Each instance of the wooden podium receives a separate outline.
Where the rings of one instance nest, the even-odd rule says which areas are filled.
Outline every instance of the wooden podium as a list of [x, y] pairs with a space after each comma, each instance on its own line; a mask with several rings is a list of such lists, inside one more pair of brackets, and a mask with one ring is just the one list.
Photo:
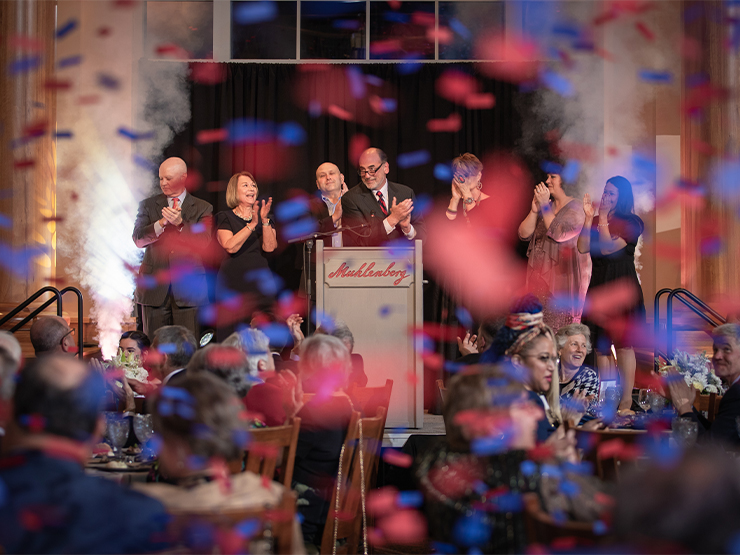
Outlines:
[[421, 428], [423, 424], [423, 391], [422, 334], [413, 332], [423, 327], [422, 264], [422, 242], [416, 239], [410, 246], [325, 248], [323, 241], [316, 241], [316, 299], [317, 325], [325, 318], [338, 318], [345, 321], [355, 338], [354, 352], [363, 356], [369, 387], [383, 386], [388, 378], [394, 381], [386, 427]]

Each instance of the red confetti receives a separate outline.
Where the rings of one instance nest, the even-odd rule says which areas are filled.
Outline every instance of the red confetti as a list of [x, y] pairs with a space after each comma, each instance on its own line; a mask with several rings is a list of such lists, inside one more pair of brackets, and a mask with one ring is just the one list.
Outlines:
[[429, 42], [434, 42], [436, 38], [440, 45], [445, 45], [450, 44], [453, 40], [454, 36], [452, 31], [447, 27], [440, 27], [437, 29], [431, 28], [427, 29], [426, 37]]
[[41, 518], [38, 514], [27, 509], [20, 510], [19, 518], [19, 522], [21, 526], [25, 529], [29, 531], [40, 531], [43, 527], [43, 522]]
[[96, 32], [99, 37], [105, 37], [109, 36], [112, 32], [112, 31], [111, 27], [103, 26], [98, 28]]
[[91, 105], [99, 103], [101, 99], [100, 95], [94, 94], [87, 95], [82, 95], [78, 97], [78, 105]]
[[431, 132], [458, 132], [462, 127], [462, 120], [460, 114], [454, 113], [446, 118], [440, 119], [432, 119], [427, 122], [427, 130]]
[[411, 24], [418, 25], [428, 27], [434, 27], [436, 23], [435, 16], [433, 13], [419, 12], [414, 12], [411, 16]]
[[223, 128], [217, 129], [205, 130], [199, 131], [196, 136], [196, 144], [204, 144], [224, 141], [228, 139], [228, 130]]
[[[385, 487], [368, 492], [367, 501], [367, 509], [369, 514], [376, 517], [391, 513], [397, 510], [397, 505], [396, 501], [398, 493], [397, 489], [390, 486]], [[385, 459], [385, 454], [391, 450], [384, 451], [384, 461]]]
[[387, 449], [383, 451], [382, 457], [385, 462], [389, 464], [403, 468], [410, 468], [413, 463], [413, 458], [409, 455], [393, 449]]
[[187, 59], [190, 57], [188, 52], [176, 44], [167, 43], [157, 46], [155, 49], [155, 53], [159, 55], [164, 55], [172, 57], [178, 59]]
[[186, 179], [184, 183], [186, 190], [191, 193], [200, 189], [203, 183], [203, 179], [202, 174], [198, 171], [193, 169], [189, 169], [187, 175]]
[[30, 168], [36, 165], [36, 161], [33, 159], [21, 159], [14, 161], [14, 168], [21, 170]]
[[401, 1], [399, 0], [389, 0], [388, 3], [391, 8], [392, 9], [396, 11], [401, 8]]
[[371, 146], [369, 137], [361, 133], [357, 133], [350, 138], [349, 147], [349, 160], [354, 166], [358, 166], [360, 155]]
[[66, 90], [71, 88], [72, 84], [70, 80], [47, 79], [44, 83], [44, 88], [51, 90]]
[[63, 222], [65, 218], [61, 216], [53, 216], [51, 217], [46, 217], [42, 218], [43, 223], [44, 222], [55, 222], [59, 223]]
[[426, 521], [422, 515], [417, 511], [411, 510], [404, 510], [396, 513], [390, 517], [384, 518], [376, 525], [383, 533], [386, 540], [392, 543], [401, 544], [411, 544], [423, 541], [427, 535], [427, 528]]
[[472, 94], [466, 97], [464, 103], [467, 108], [472, 110], [475, 109], [489, 109], [494, 107], [495, 103], [495, 96], [491, 93], [481, 93], [477, 94]]
[[264, 489], [268, 490], [270, 489], [271, 481], [269, 477], [264, 475], [262, 477], [261, 484]]
[[693, 38], [684, 36], [681, 40], [680, 47], [681, 55], [688, 60], [694, 61], [698, 61], [701, 57], [701, 43], [697, 40]]
[[458, 103], [462, 103], [470, 96], [478, 93], [480, 86], [475, 77], [456, 69], [449, 69], [444, 71], [435, 84], [435, 88], [438, 95], [452, 102]]
[[328, 106], [327, 111], [330, 114], [342, 120], [351, 121], [353, 118], [352, 114], [348, 111], [334, 104]]
[[614, 20], [618, 17], [618, 13], [614, 9], [610, 9], [595, 17], [592, 22], [594, 26], [599, 26]]
[[397, 39], [390, 39], [388, 40], [380, 41], [376, 41], [372, 42], [370, 46], [370, 50], [371, 54], [382, 55], [386, 54], [390, 54], [401, 50], [401, 41]]
[[478, 66], [479, 71], [485, 75], [514, 83], [518, 83], [534, 79], [538, 74], [541, 56], [538, 46], [535, 42], [522, 39], [508, 38], [503, 35], [491, 35], [481, 38], [475, 45], [476, 58], [486, 60], [496, 60], [492, 63], [483, 63]]
[[647, 27], [643, 22], [638, 21], [635, 24], [636, 29], [642, 34], [645, 39], [651, 42], [655, 41], [655, 36], [654, 32]]
[[38, 53], [43, 52], [45, 47], [44, 42], [36, 38], [24, 35], [14, 34], [8, 38], [8, 48], [17, 51]]
[[209, 85], [214, 85], [225, 81], [227, 74], [227, 69], [225, 64], [206, 62], [195, 62], [190, 64], [191, 73], [189, 78], [193, 81], [200, 84]]

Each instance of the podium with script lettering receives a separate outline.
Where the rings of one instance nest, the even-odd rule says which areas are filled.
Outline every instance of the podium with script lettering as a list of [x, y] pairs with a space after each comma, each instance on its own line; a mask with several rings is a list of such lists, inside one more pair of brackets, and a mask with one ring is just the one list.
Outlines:
[[419, 239], [407, 246], [326, 248], [320, 240], [316, 246], [316, 294], [317, 324], [324, 317], [341, 319], [347, 324], [355, 339], [354, 352], [363, 356], [369, 388], [383, 386], [388, 378], [394, 381], [386, 427], [421, 428], [423, 423], [423, 391], [422, 336], [414, 330], [421, 330], [423, 324], [422, 287], [422, 245]]

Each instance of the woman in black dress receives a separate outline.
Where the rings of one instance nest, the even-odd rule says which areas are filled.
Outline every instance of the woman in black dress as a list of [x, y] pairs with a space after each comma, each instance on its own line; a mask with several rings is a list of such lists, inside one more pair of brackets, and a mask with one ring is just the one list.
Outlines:
[[617, 306], [608, 306], [600, 313], [591, 312], [588, 316], [588, 324], [592, 331], [593, 342], [596, 346], [597, 364], [601, 375], [611, 367], [612, 358], [608, 354], [612, 343], [615, 348], [622, 389], [622, 397], [619, 407], [620, 411], [630, 411], [636, 368], [633, 340], [640, 324], [645, 324], [645, 308], [642, 290], [636, 272], [634, 256], [638, 240], [644, 229], [643, 221], [634, 213], [634, 201], [631, 183], [623, 176], [614, 176], [607, 181], [597, 215], [589, 195], [584, 195], [583, 206], [586, 219], [578, 241], [578, 250], [582, 253], [590, 252], [592, 260], [592, 274], [586, 298], [586, 306], [592, 305], [590, 301], [596, 298], [600, 301], [598, 305], [610, 305], [608, 298], [630, 300]]
[[264, 254], [274, 251], [277, 247], [276, 233], [270, 215], [272, 200], [258, 202], [258, 187], [251, 173], [245, 171], [235, 174], [229, 181], [226, 192], [226, 203], [232, 209], [216, 214], [217, 240], [227, 253], [227, 257], [223, 260], [217, 277], [216, 296], [219, 307], [217, 335], [219, 342], [229, 336], [240, 323], [251, 319], [252, 312], [256, 310], [269, 310], [273, 304], [276, 292], [276, 285]]

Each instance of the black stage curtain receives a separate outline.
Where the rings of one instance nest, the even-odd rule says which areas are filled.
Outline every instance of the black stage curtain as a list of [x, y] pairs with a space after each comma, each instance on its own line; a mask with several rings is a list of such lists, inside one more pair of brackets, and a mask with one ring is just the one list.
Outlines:
[[[315, 169], [324, 161], [334, 162], [343, 172], [349, 188], [361, 182], [351, 161], [351, 140], [358, 135], [365, 135], [370, 145], [380, 147], [389, 155], [390, 179], [411, 186], [418, 195], [424, 194], [444, 202], [449, 198], [450, 181], [435, 179], [434, 164], [449, 162], [460, 153], [471, 152], [481, 158], [488, 153], [503, 150], [516, 152], [526, 108], [526, 94], [520, 93], [518, 86], [477, 75], [473, 64], [384, 64], [304, 66], [292, 64], [235, 63], [226, 65], [226, 79], [217, 85], [190, 84], [191, 120], [166, 150], [165, 155], [182, 157], [203, 176], [203, 186], [194, 194], [214, 204], [215, 212], [227, 209], [224, 188], [230, 176], [237, 171], [247, 170], [255, 175], [262, 197], [273, 196], [276, 203], [288, 197], [294, 189], [315, 193]], [[441, 75], [451, 70], [476, 78], [480, 93], [491, 93], [495, 98], [495, 107], [486, 109], [468, 109], [441, 96], [436, 84]], [[198, 143], [199, 132], [229, 127], [234, 120], [260, 121], [258, 139], [235, 145], [226, 142]], [[458, 325], [444, 292], [431, 280], [425, 291], [425, 320]], [[273, 266], [289, 289], [297, 289], [301, 272], [296, 267], [297, 247], [282, 244]], [[432, 133], [427, 130], [428, 120], [448, 118], [454, 114], [460, 117], [460, 131]], [[427, 150], [430, 162], [402, 169], [396, 162], [398, 154]], [[446, 359], [455, 359], [457, 345], [448, 343], [439, 347]], [[428, 388], [427, 405], [435, 404], [434, 380], [440, 373], [434, 372]], [[540, 160], [524, 160], [535, 173]], [[371, 109], [380, 101], [384, 103], [388, 111]], [[496, 172], [495, 168], [484, 168], [485, 172]], [[304, 131], [291, 133], [285, 130], [298, 129]], [[248, 136], [250, 128], [242, 129]]]

